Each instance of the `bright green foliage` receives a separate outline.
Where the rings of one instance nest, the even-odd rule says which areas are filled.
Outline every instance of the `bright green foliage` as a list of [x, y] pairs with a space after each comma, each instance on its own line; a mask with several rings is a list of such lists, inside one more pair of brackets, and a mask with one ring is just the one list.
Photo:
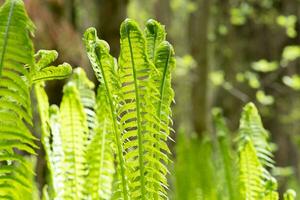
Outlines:
[[116, 188], [118, 188], [116, 193], [119, 193], [113, 195], [117, 198], [129, 199], [128, 188], [128, 184], [126, 179], [125, 171], [125, 167], [124, 152], [121, 140], [120, 128], [120, 124], [117, 119], [119, 106], [118, 104], [119, 100], [119, 92], [121, 87], [115, 66], [114, 58], [109, 54], [109, 45], [105, 41], [97, 39], [96, 30], [91, 28], [85, 32], [84, 36], [84, 40], [86, 47], [88, 55], [97, 78], [101, 84], [102, 90], [99, 89], [99, 96], [101, 90], [102, 106], [104, 111], [107, 111], [104, 113], [110, 113], [106, 117], [108, 124], [106, 128], [108, 132], [111, 132], [114, 137], [117, 153], [116, 151], [118, 164], [117, 169], [117, 173], [118, 179]]
[[239, 141], [239, 146], [241, 147], [250, 140], [253, 144], [256, 150], [257, 156], [262, 165], [262, 167], [268, 167], [272, 168], [274, 163], [272, 159], [273, 156], [271, 150], [270, 146], [268, 142], [269, 136], [268, 132], [263, 127], [261, 119], [255, 106], [253, 103], [248, 103], [244, 108], [240, 122], [239, 135], [238, 137]]
[[113, 147], [110, 126], [111, 122], [106, 119], [107, 107], [105, 103], [105, 94], [99, 86], [96, 104], [95, 94], [93, 90], [94, 84], [89, 81], [82, 69], [77, 68], [68, 84], [65, 86], [63, 99], [60, 108], [54, 105], [49, 108], [48, 98], [41, 84], [36, 85], [36, 90], [42, 124], [43, 134], [42, 141], [46, 152], [50, 177], [48, 183], [50, 187], [44, 190], [45, 198], [56, 199], [83, 199], [87, 198], [96, 199], [110, 199], [112, 195], [112, 185], [114, 173], [114, 164]]
[[276, 192], [277, 190], [277, 182], [275, 178], [270, 178], [266, 184], [265, 189], [265, 193], [263, 199], [266, 200], [278, 200], [279, 198], [278, 192]]
[[147, 53], [149, 58], [153, 63], [156, 57], [156, 50], [160, 44], [162, 42], [166, 40], [166, 34], [164, 26], [161, 25], [161, 24], [154, 20], [151, 19], [147, 21], [145, 30], [145, 34], [147, 45]]
[[[204, 138], [202, 142], [195, 138], [188, 139], [183, 133], [179, 134], [178, 142], [176, 147], [175, 178], [175, 199], [197, 199], [202, 200], [211, 199], [234, 200], [278, 200], [279, 196], [277, 189], [277, 182], [268, 170], [273, 166], [272, 155], [268, 138], [268, 134], [264, 128], [257, 110], [253, 103], [249, 103], [244, 108], [240, 122], [240, 128], [237, 143], [238, 149], [234, 151], [230, 142], [229, 131], [219, 109], [213, 109], [214, 127], [217, 145]], [[295, 199], [295, 193], [291, 190], [285, 194], [285, 198]]]
[[61, 104], [60, 108], [61, 126], [60, 132], [63, 150], [65, 156], [64, 159], [65, 180], [64, 183], [65, 186], [64, 191], [64, 199], [84, 199], [86, 193], [86, 189], [85, 180], [87, 163], [86, 160], [86, 145], [88, 133], [88, 128], [85, 114], [83, 110], [83, 106], [81, 102], [79, 93], [74, 84], [71, 82], [64, 87], [64, 95]]
[[284, 200], [295, 200], [296, 198], [296, 192], [290, 189], [284, 194]]
[[247, 200], [255, 200], [260, 199], [262, 198], [263, 190], [263, 183], [261, 179], [262, 177], [263, 170], [261, 165], [257, 157], [255, 149], [251, 140], [247, 142], [246, 142], [240, 150], [239, 157], [240, 174], [241, 190], [241, 196], [245, 198]]
[[[33, 46], [29, 35], [33, 30], [33, 25], [25, 11], [23, 1], [19, 0], [7, 0], [0, 9], [0, 42], [0, 129], [1, 136], [0, 140], [1, 146], [0, 195], [1, 199], [33, 199], [33, 187], [32, 182], [33, 172], [25, 158], [16, 153], [16, 149], [30, 154], [34, 154], [34, 148], [36, 148], [34, 135], [33, 137], [28, 128], [32, 125], [32, 116], [30, 95], [30, 91], [32, 84], [42, 80], [47, 80], [65, 77], [71, 72], [71, 67], [65, 63], [59, 67], [48, 67], [44, 64], [37, 65], [34, 63]], [[41, 55], [41, 61], [44, 57]]]
[[42, 124], [42, 142], [46, 151], [46, 155], [50, 177], [49, 183], [50, 187], [48, 192], [51, 199], [81, 199], [87, 196], [85, 182], [85, 178], [87, 174], [86, 153], [86, 148], [88, 133], [88, 129], [86, 117], [79, 93], [74, 82], [70, 82], [64, 89], [64, 95], [60, 109], [54, 105], [49, 108], [48, 98], [41, 84], [35, 86], [39, 106], [39, 110]]
[[105, 99], [106, 97], [104, 92], [105, 90], [103, 86], [98, 88], [96, 111], [97, 118], [96, 123], [95, 134], [91, 141], [87, 151], [88, 160], [89, 164], [89, 172], [87, 181], [89, 185], [89, 189], [92, 199], [110, 199], [112, 196], [112, 186], [114, 173], [115, 173], [113, 148], [114, 150], [113, 141], [113, 133], [111, 129], [111, 123], [106, 117], [106, 113], [108, 113], [109, 109], [108, 105], [105, 105]]
[[[218, 196], [217, 185], [218, 185], [216, 173], [216, 169], [212, 161], [213, 157], [212, 141], [206, 139], [201, 142], [198, 138], [194, 138], [188, 139], [183, 132], [179, 133], [178, 143], [176, 147], [177, 161], [176, 160], [175, 171], [176, 180], [175, 184], [176, 190], [175, 199], [188, 199], [203, 200], [208, 199], [217, 200]], [[224, 197], [220, 196], [222, 198]]]
[[[72, 67], [66, 63], [56, 66], [50, 65], [58, 56], [57, 51], [40, 50], [36, 55], [29, 35], [34, 27], [27, 15], [22, 0], [6, 0], [0, 11], [0, 194], [0, 199], [27, 200], [38, 199], [37, 189], [34, 183], [33, 162], [22, 155], [34, 155], [36, 146], [35, 142], [36, 138], [31, 134], [32, 118], [30, 91], [33, 85], [38, 104], [41, 126], [41, 141], [45, 150], [48, 170], [47, 184], [43, 188], [43, 199], [53, 199], [60, 200], [69, 199], [76, 200], [89, 199], [93, 200], [106, 199], [168, 199], [168, 184], [167, 180], [170, 152], [167, 143], [170, 136], [172, 122], [171, 118], [172, 114], [170, 106], [174, 98], [174, 92], [171, 85], [171, 73], [175, 66], [175, 57], [173, 48], [166, 40], [165, 27], [154, 20], [149, 20], [143, 32], [134, 20], [126, 19], [120, 27], [121, 49], [118, 61], [109, 54], [109, 46], [105, 41], [98, 39], [95, 28], [89, 28], [84, 35], [84, 41], [90, 61], [100, 84], [95, 95], [94, 86], [80, 67], [75, 70], [69, 82], [65, 85], [63, 98], [60, 107], [49, 104], [47, 95], [44, 89], [45, 81], [66, 78], [72, 73]], [[245, 106], [241, 117], [237, 143], [238, 149], [234, 151], [230, 142], [229, 131], [219, 109], [214, 111], [214, 139], [187, 138], [183, 133], [179, 135], [175, 168], [176, 199], [215, 200], [219, 199], [230, 200], [279, 200], [277, 183], [269, 171], [274, 164], [268, 133], [264, 128], [260, 117], [254, 104], [250, 103]], [[252, 66], [255, 70], [264, 72], [273, 70], [278, 67], [276, 63], [257, 62]], [[244, 75], [255, 89], [259, 86], [256, 76], [250, 73]], [[284, 200], [293, 200], [297, 197], [294, 191], [289, 190], [284, 195]], [[259, 99], [267, 105], [271, 100], [266, 99], [267, 95], [261, 94]], [[283, 56], [285, 60], [294, 60], [298, 54], [294, 51], [292, 56]], [[284, 78], [284, 83], [292, 87], [297, 88], [290, 80]], [[220, 81], [213, 81], [220, 85], [222, 77], [217, 77]]]
[[[175, 66], [174, 50], [170, 44], [166, 41], [164, 41], [166, 33], [162, 25], [157, 22], [153, 20], [149, 20], [146, 25], [146, 34], [148, 54], [149, 58], [153, 57], [155, 66], [159, 73], [154, 78], [159, 94], [158, 99], [154, 98], [154, 105], [156, 109], [156, 114], [160, 122], [160, 126], [157, 127], [157, 132], [154, 136], [156, 141], [154, 145], [156, 149], [160, 149], [170, 154], [171, 153], [168, 148], [166, 144], [170, 131], [171, 114], [171, 110], [170, 105], [174, 98], [174, 92], [171, 85], [171, 73]], [[153, 179], [158, 179], [165, 184], [163, 177], [167, 175], [167, 167], [154, 164], [154, 168], [160, 167], [159, 168], [163, 169], [161, 174], [153, 174]], [[168, 161], [167, 158], [164, 154], [158, 153], [153, 154], [154, 159], [163, 160], [167, 165]], [[157, 183], [153, 186], [156, 188], [159, 188], [161, 184]], [[163, 191], [163, 188], [160, 189]]]
[[23, 65], [27, 64], [31, 68], [33, 65], [33, 46], [29, 36], [29, 34], [33, 32], [34, 26], [28, 17], [24, 8], [23, 0], [7, 0], [1, 8], [0, 13], [0, 31], [1, 35], [0, 42], [0, 76], [7, 70], [11, 68], [19, 69], [20, 72], [26, 76], [25, 70]]
[[228, 200], [234, 200], [238, 199], [239, 195], [238, 190], [237, 176], [235, 164], [236, 154], [233, 150], [232, 147], [230, 135], [230, 131], [228, 129], [224, 118], [220, 109], [216, 108], [213, 111], [213, 116], [215, 132], [217, 137], [217, 154], [220, 159], [218, 170], [221, 184], [218, 189], [222, 195], [218, 198], [224, 198], [228, 197]]
[[54, 50], [39, 50], [35, 56], [36, 60], [36, 62], [32, 71], [30, 75], [31, 79], [31, 83], [37, 83], [42, 81], [58, 79], [64, 79], [68, 77], [72, 72], [72, 68], [68, 63], [64, 63], [60, 65], [56, 66], [49, 66], [50, 63], [55, 61], [58, 57], [58, 53]]
[[33, 173], [32, 169], [24, 157], [20, 156], [15, 150], [27, 152], [30, 154], [35, 154], [34, 148], [38, 147], [34, 143], [35, 138], [30, 132], [28, 125], [32, 126], [32, 115], [30, 97], [29, 91], [30, 87], [30, 79], [29, 72], [32, 68], [33, 64], [33, 48], [32, 43], [29, 37], [29, 33], [33, 30], [33, 26], [24, 9], [23, 1], [18, 0], [8, 0], [0, 9], [0, 98], [0, 159], [1, 163], [0, 174], [0, 199], [24, 199], [22, 195], [22, 191], [30, 192], [32, 186], [32, 182], [25, 173]]
[[[56, 51], [41, 50], [35, 55], [36, 61], [34, 67], [35, 70], [32, 73], [32, 77], [37, 77], [32, 79], [34, 84], [34, 89], [38, 104], [38, 110], [40, 115], [41, 129], [42, 133], [41, 136], [41, 141], [45, 150], [47, 165], [49, 172], [49, 187], [51, 191], [50, 196], [54, 198], [60, 198], [63, 196], [63, 192], [58, 188], [63, 188], [64, 182], [64, 175], [65, 171], [60, 170], [64, 167], [63, 159], [64, 161], [64, 153], [62, 147], [62, 143], [60, 133], [60, 120], [59, 109], [55, 106], [49, 106], [48, 97], [44, 89], [44, 80], [60, 79], [66, 77], [70, 74], [72, 70], [71, 66], [65, 63], [56, 67], [49, 64], [54, 61], [55, 61], [58, 55]], [[45, 73], [49, 68], [50, 69], [48, 72], [52, 71], [54, 73]]]
[[128, 172], [129, 186], [132, 193], [131, 197], [135, 199], [147, 199], [152, 197], [157, 192], [159, 192], [158, 188], [151, 187], [155, 180], [148, 176], [147, 175], [160, 172], [153, 172], [160, 168], [150, 168], [156, 160], [159, 165], [159, 160], [152, 159], [152, 154], [156, 149], [152, 146], [156, 143], [154, 136], [157, 132], [154, 127], [159, 126], [158, 121], [155, 117], [155, 108], [151, 100], [157, 96], [155, 93], [158, 92], [154, 87], [154, 80], [150, 76], [156, 72], [153, 64], [148, 59], [145, 39], [137, 24], [131, 20], [125, 20], [121, 26], [121, 52], [119, 58], [119, 71], [120, 81], [122, 85], [121, 89], [122, 97], [124, 104], [119, 111], [122, 136], [122, 142], [124, 146], [125, 154], [125, 159], [128, 165]]
[[80, 98], [86, 114], [89, 131], [89, 138], [93, 137], [94, 133], [93, 133], [95, 126], [95, 114], [94, 110], [96, 102], [95, 93], [93, 90], [94, 88], [94, 84], [87, 78], [85, 73], [83, 69], [81, 68], [76, 68], [74, 71], [72, 78], [72, 82], [74, 82], [79, 92]]
[[146, 25], [145, 36], [137, 25], [133, 20], [127, 19], [121, 24], [121, 52], [119, 58], [118, 67], [112, 56], [109, 55], [109, 47], [106, 42], [97, 38], [95, 29], [91, 28], [86, 31], [84, 38], [88, 54], [94, 70], [98, 79], [102, 85], [105, 98], [110, 115], [108, 119], [111, 123], [109, 129], [113, 132], [117, 153], [118, 160], [117, 173], [119, 178], [117, 182], [121, 195], [113, 195], [120, 196], [125, 199], [155, 199], [166, 198], [166, 192], [167, 184], [166, 175], [168, 171], [166, 167], [169, 151], [166, 143], [170, 130], [169, 125], [171, 112], [170, 105], [174, 95], [171, 86], [171, 79], [170, 74], [175, 65], [174, 52], [170, 44], [165, 41], [165, 32], [162, 25], [153, 20], [149, 20]]
[[268, 139], [269, 136], [267, 132], [263, 127], [261, 119], [255, 106], [251, 102], [244, 107], [244, 110], [240, 121], [239, 138], [239, 159], [241, 191], [241, 195], [247, 199], [251, 200], [262, 199], [278, 199], [277, 186], [276, 181], [267, 170], [267, 168], [272, 168], [274, 163], [272, 159], [273, 156], [271, 150]]

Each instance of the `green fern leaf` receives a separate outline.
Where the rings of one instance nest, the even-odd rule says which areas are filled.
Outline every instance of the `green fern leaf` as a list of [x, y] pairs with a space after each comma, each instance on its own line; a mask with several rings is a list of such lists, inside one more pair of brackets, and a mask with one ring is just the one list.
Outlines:
[[259, 161], [259, 160], [256, 154], [255, 148], [251, 140], [247, 140], [249, 141], [245, 141], [245, 143], [241, 149], [239, 149], [239, 155], [240, 179], [241, 195], [243, 199], [248, 200], [255, 200], [262, 199], [262, 195], [264, 192], [264, 186], [263, 182], [261, 178], [263, 174], [263, 168]]
[[45, 91], [42, 83], [37, 83], [34, 87], [37, 100], [42, 132], [41, 137], [41, 141], [45, 150], [45, 154], [48, 168], [49, 172], [49, 179], [48, 183], [50, 192], [46, 193], [53, 199], [58, 198], [62, 198], [64, 193], [64, 180], [65, 182], [64, 175], [65, 173], [64, 168], [65, 164], [64, 163], [64, 153], [62, 148], [62, 144], [60, 132], [60, 118], [59, 109], [57, 106], [53, 106], [49, 107], [48, 97]]
[[[170, 124], [172, 124], [171, 115], [172, 115], [170, 106], [174, 98], [174, 92], [171, 85], [171, 73], [175, 66], [175, 60], [174, 51], [171, 45], [166, 41], [162, 41], [160, 44], [154, 44], [157, 46], [155, 50], [155, 56], [154, 60], [155, 66], [159, 73], [153, 78], [157, 86], [159, 93], [158, 101], [153, 101], [156, 108], [156, 115], [160, 122], [154, 137], [156, 141], [154, 145], [154, 148], [161, 152], [158, 154], [156, 153], [153, 155], [154, 159], [163, 161], [165, 166], [159, 175], [156, 175], [152, 178], [157, 179], [158, 176], [162, 177], [166, 177], [168, 160], [168, 156], [162, 153], [163, 152], [171, 153], [166, 143], [170, 133]], [[154, 185], [154, 188], [158, 188], [163, 194], [167, 195], [166, 191], [164, 186], [167, 186], [167, 182], [166, 178], [160, 179], [160, 184]], [[163, 39], [164, 37], [164, 30], [160, 27], [156, 29], [157, 33], [156, 34], [154, 30], [154, 35], [157, 35], [157, 37]], [[156, 165], [152, 167], [156, 168], [160, 166]], [[156, 43], [161, 41], [158, 39], [157, 39]], [[155, 199], [158, 199], [158, 196], [155, 196]]]
[[36, 58], [36, 62], [32, 71], [30, 75], [31, 79], [31, 83], [35, 83], [48, 80], [52, 80], [57, 79], [55, 80], [63, 79], [67, 78], [72, 72], [72, 68], [68, 63], [64, 63], [60, 65], [56, 66], [47, 66], [52, 62], [54, 62], [57, 58], [58, 55], [56, 51], [52, 50], [41, 50], [36, 53], [35, 58]]
[[34, 150], [37, 146], [34, 143], [35, 138], [29, 130], [28, 125], [32, 125], [32, 116], [30, 96], [29, 91], [30, 87], [29, 83], [30, 79], [29, 72], [32, 68], [33, 64], [33, 46], [29, 36], [33, 29], [33, 25], [25, 11], [23, 1], [19, 0], [7, 0], [0, 9], [0, 99], [0, 141], [1, 145], [0, 156], [1, 163], [0, 178], [0, 197], [4, 199], [12, 199], [16, 200], [27, 199], [22, 195], [22, 191], [27, 191], [31, 193], [32, 183], [24, 173], [29, 173], [33, 174], [25, 159], [18, 155], [17, 150], [34, 154]]
[[264, 128], [261, 119], [255, 106], [253, 103], [248, 103], [244, 108], [240, 122], [239, 135], [240, 144], [243, 145], [243, 141], [245, 141], [245, 138], [250, 138], [253, 142], [254, 145], [257, 152], [257, 155], [259, 159], [263, 166], [264, 167], [268, 167], [273, 168], [274, 166], [273, 156], [271, 150], [270, 146], [268, 142], [269, 138], [269, 134], [268, 133]]
[[166, 37], [165, 27], [158, 22], [152, 19], [151, 19], [147, 21], [145, 30], [145, 34], [147, 45], [147, 53], [149, 58], [153, 63], [156, 56], [156, 50], [160, 44], [161, 42], [165, 41]]
[[[52, 105], [49, 109], [49, 122], [50, 132], [52, 137], [49, 137], [44, 140], [49, 148], [45, 149], [48, 153], [49, 157], [48, 163], [49, 171], [51, 171], [50, 175], [52, 175], [50, 183], [51, 188], [50, 192], [51, 197], [55, 199], [62, 199], [65, 195], [68, 190], [66, 190], [65, 182], [67, 181], [67, 172], [66, 163], [65, 158], [66, 160], [65, 152], [63, 146], [61, 127], [61, 121], [62, 119], [60, 115], [59, 109], [56, 105]], [[50, 142], [52, 138], [52, 143]]]
[[117, 153], [117, 160], [118, 164], [117, 169], [117, 173], [120, 178], [119, 179], [117, 188], [118, 194], [113, 194], [118, 198], [129, 199], [129, 191], [127, 179], [125, 172], [125, 160], [123, 155], [124, 151], [122, 145], [121, 137], [120, 132], [120, 126], [117, 115], [119, 107], [118, 102], [118, 94], [120, 90], [120, 86], [117, 74], [115, 70], [115, 62], [113, 57], [109, 53], [109, 45], [105, 41], [97, 39], [97, 34], [95, 28], [90, 28], [86, 30], [84, 36], [84, 40], [88, 55], [94, 71], [98, 80], [101, 84], [104, 91], [102, 96], [106, 97], [102, 100], [102, 106], [107, 108], [107, 113], [109, 113], [107, 121], [111, 121], [111, 127], [107, 127], [108, 130], [111, 129], [114, 136], [114, 140], [116, 145]]
[[94, 109], [95, 109], [96, 101], [95, 92], [93, 91], [94, 87], [94, 83], [89, 80], [86, 75], [83, 69], [81, 68], [76, 68], [72, 76], [71, 80], [76, 86], [78, 90], [80, 95], [80, 99], [83, 106], [86, 114], [88, 127], [89, 129], [89, 137], [87, 138], [91, 139], [93, 137], [94, 133], [95, 126], [96, 120], [95, 122], [96, 115]]
[[[156, 116], [156, 110], [153, 104], [153, 100], [159, 96], [158, 91], [155, 87], [154, 81], [151, 76], [157, 72], [153, 64], [149, 61], [146, 50], [146, 41], [141, 31], [138, 26], [134, 21], [127, 19], [121, 24], [121, 51], [119, 59], [119, 70], [122, 86], [121, 90], [124, 101], [124, 106], [122, 106], [119, 114], [122, 127], [122, 132], [123, 142], [126, 153], [125, 158], [128, 163], [128, 176], [132, 193], [131, 195], [133, 199], [143, 199], [152, 198], [157, 192], [163, 195], [163, 191], [157, 190], [150, 185], [163, 184], [160, 169], [165, 170], [160, 167], [156, 168], [150, 167], [156, 165], [163, 166], [159, 160], [153, 158], [153, 153], [159, 153], [163, 158], [163, 154], [152, 145], [161, 143], [154, 138], [157, 132], [155, 128], [160, 126], [158, 118]], [[152, 179], [151, 174], [155, 174], [158, 179]]]
[[69, 199], [82, 199], [86, 198], [86, 189], [85, 182], [87, 162], [86, 159], [86, 146], [88, 133], [88, 129], [86, 120], [86, 116], [84, 112], [83, 105], [81, 104], [80, 97], [79, 93], [74, 84], [70, 83], [64, 87], [64, 95], [61, 104], [60, 109], [61, 125], [60, 132], [62, 144], [63, 149], [65, 157], [64, 161], [65, 167], [65, 179], [64, 186], [65, 184], [64, 193], [64, 198]]
[[96, 200], [101, 199], [112, 199], [112, 187], [115, 170], [114, 166], [113, 135], [113, 131], [111, 121], [110, 122], [106, 116], [106, 113], [109, 113], [109, 106], [106, 102], [106, 98], [105, 89], [104, 85], [100, 85], [98, 89], [96, 111], [97, 115], [96, 120], [95, 134], [90, 143], [87, 153], [89, 164], [89, 169], [88, 180], [91, 197]]
[[229, 200], [235, 200], [239, 199], [238, 196], [238, 186], [236, 174], [235, 161], [236, 155], [233, 150], [232, 147], [229, 128], [228, 130], [226, 123], [226, 122], [221, 110], [217, 108], [213, 108], [213, 116], [214, 126], [217, 138], [218, 149], [218, 153], [216, 157], [219, 157], [221, 160], [221, 166], [222, 170], [218, 170], [218, 172], [224, 173], [221, 175], [222, 181], [221, 179], [222, 183], [220, 187], [222, 197], [224, 196], [228, 197]]
[[7, 0], [1, 8], [0, 11], [0, 32], [2, 36], [0, 39], [0, 76], [1, 76], [7, 65], [12, 65], [23, 69], [23, 65], [26, 64], [33, 67], [33, 46], [31, 41], [29, 37], [29, 33], [33, 32], [34, 27], [27, 14], [24, 8], [23, 0]]
[[34, 70], [31, 71], [31, 81], [34, 85], [35, 94], [37, 99], [41, 125], [42, 132], [41, 137], [41, 141], [45, 150], [46, 158], [47, 162], [47, 166], [49, 170], [49, 180], [48, 184], [51, 191], [49, 193], [52, 198], [62, 198], [64, 190], [63, 188], [64, 182], [63, 170], [64, 168], [64, 154], [61, 145], [62, 145], [60, 132], [59, 115], [59, 109], [55, 106], [49, 106], [48, 97], [44, 89], [44, 81], [48, 80], [59, 79], [67, 77], [72, 72], [72, 68], [69, 64], [65, 63], [56, 67], [54, 66], [49, 66], [49, 64], [53, 62], [57, 59], [58, 53], [53, 50], [39, 50], [35, 55], [36, 61], [34, 65]]
[[[267, 197], [272, 197], [276, 196], [276, 192], [270, 189], [269, 185], [274, 182], [272, 177], [267, 168], [273, 168], [274, 164], [272, 152], [270, 146], [268, 142], [269, 137], [268, 132], [264, 129], [262, 124], [261, 119], [255, 106], [253, 103], [248, 103], [244, 108], [240, 122], [239, 137], [238, 135], [239, 143], [239, 149], [244, 148], [245, 144], [250, 140], [253, 145], [254, 149], [255, 155], [258, 159], [261, 166], [262, 173], [260, 178], [261, 186], [263, 190], [260, 198]], [[250, 159], [252, 158], [247, 158]]]
[[272, 178], [269, 179], [265, 184], [265, 193], [263, 199], [264, 200], [279, 200], [279, 195], [277, 191], [276, 193], [277, 187], [277, 183], [276, 179], [272, 177]]
[[67, 78], [71, 73], [72, 72], [72, 68], [69, 64], [65, 63], [62, 64], [57, 66], [50, 66], [39, 71], [33, 74], [32, 75], [32, 82], [34, 83], [40, 81], [52, 80], [57, 79], [55, 80], [63, 79]]

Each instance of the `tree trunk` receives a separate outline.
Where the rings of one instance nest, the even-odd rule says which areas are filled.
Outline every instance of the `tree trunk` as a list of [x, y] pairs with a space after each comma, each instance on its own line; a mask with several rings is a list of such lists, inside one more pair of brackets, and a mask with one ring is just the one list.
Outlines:
[[110, 45], [111, 53], [113, 56], [117, 57], [119, 53], [119, 47], [120, 35], [119, 33], [120, 25], [127, 15], [126, 10], [127, 12], [127, 8], [128, 0], [109, 0], [111, 1], [103, 0], [97, 0], [97, 19], [99, 20], [96, 26], [97, 29], [102, 39], [106, 40], [109, 44]]
[[195, 114], [192, 116], [194, 129], [199, 136], [203, 136], [204, 132], [208, 130], [209, 117], [208, 94], [208, 76], [209, 72], [208, 57], [208, 43], [207, 39], [208, 31], [209, 20], [210, 10], [210, 0], [197, 0], [199, 1], [194, 1], [198, 7], [196, 11], [191, 14], [189, 20], [189, 38], [190, 52], [191, 54], [197, 62], [197, 66], [193, 72], [194, 76], [192, 78], [193, 85], [192, 88], [192, 107]]

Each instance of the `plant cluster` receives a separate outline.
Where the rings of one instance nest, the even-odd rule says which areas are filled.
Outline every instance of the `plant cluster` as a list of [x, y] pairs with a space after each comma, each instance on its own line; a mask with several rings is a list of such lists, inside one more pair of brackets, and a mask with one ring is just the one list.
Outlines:
[[[195, 197], [200, 200], [205, 199], [218, 200], [216, 199], [229, 200], [238, 200], [242, 199], [249, 200], [279, 200], [278, 185], [276, 178], [272, 174], [274, 167], [272, 142], [271, 144], [269, 140], [269, 133], [264, 128], [260, 117], [258, 111], [253, 103], [248, 103], [243, 110], [240, 121], [240, 125], [235, 143], [235, 145], [232, 144], [230, 135], [232, 135], [227, 127], [225, 118], [223, 117], [220, 109], [216, 108], [213, 111], [215, 139], [206, 138], [201, 141], [197, 138], [188, 139], [184, 133], [179, 133], [178, 143], [176, 148], [177, 158], [175, 166], [174, 174], [176, 178], [175, 183], [175, 194], [173, 194], [175, 199], [192, 199]], [[296, 199], [296, 192], [290, 189], [282, 196], [284, 200]]]
[[[0, 191], [0, 199], [26, 200], [40, 199], [35, 184], [32, 158], [36, 155], [36, 138], [30, 131], [33, 125], [32, 102], [29, 91], [34, 90], [41, 127], [40, 139], [44, 149], [48, 168], [47, 183], [43, 188], [43, 199], [72, 199], [76, 200], [87, 199], [169, 199], [169, 194], [167, 177], [171, 153], [167, 144], [172, 131], [171, 106], [174, 96], [171, 84], [171, 73], [175, 66], [175, 57], [173, 47], [167, 42], [164, 26], [154, 20], [148, 20], [143, 32], [135, 21], [127, 18], [122, 24], [120, 30], [120, 55], [118, 60], [109, 54], [109, 45], [103, 40], [99, 39], [94, 28], [88, 28], [84, 34], [83, 39], [91, 65], [100, 84], [96, 87], [87, 77], [82, 67], [74, 69], [67, 63], [56, 66], [51, 65], [58, 57], [57, 52], [52, 50], [41, 50], [34, 54], [34, 48], [30, 36], [35, 28], [27, 15], [22, 0], [7, 0], [0, 9]], [[277, 190], [277, 182], [270, 172], [274, 164], [267, 131], [263, 127], [259, 114], [254, 105], [251, 103], [245, 106], [240, 123], [237, 154], [233, 153], [225, 124], [219, 112], [215, 113], [220, 170], [216, 173], [211, 158], [213, 154], [211, 143], [204, 141], [200, 144], [188, 144], [183, 137], [178, 145], [177, 160], [175, 166], [177, 199], [183, 199], [278, 200], [279, 196]], [[60, 106], [50, 105], [44, 88], [48, 80], [63, 79], [70, 77], [63, 90], [63, 96]], [[290, 190], [284, 196], [285, 200], [295, 199], [295, 193]], [[218, 178], [214, 179], [215, 174], [221, 174]]]

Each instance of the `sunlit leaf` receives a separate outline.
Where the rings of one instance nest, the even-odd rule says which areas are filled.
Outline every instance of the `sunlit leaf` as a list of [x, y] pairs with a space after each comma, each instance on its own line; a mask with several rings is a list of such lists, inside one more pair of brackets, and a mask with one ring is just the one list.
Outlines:
[[258, 92], [257, 90], [256, 97], [257, 99], [261, 104], [266, 105], [272, 105], [274, 102], [274, 97], [270, 95], [266, 95], [264, 91], [260, 90]]
[[284, 76], [282, 80], [284, 84], [292, 88], [292, 89], [299, 90], [300, 90], [300, 76], [298, 75], [294, 75], [290, 76]]
[[251, 67], [255, 70], [261, 72], [270, 72], [276, 70], [278, 67], [278, 63], [274, 61], [270, 62], [264, 59], [262, 59], [258, 61], [252, 63]]

